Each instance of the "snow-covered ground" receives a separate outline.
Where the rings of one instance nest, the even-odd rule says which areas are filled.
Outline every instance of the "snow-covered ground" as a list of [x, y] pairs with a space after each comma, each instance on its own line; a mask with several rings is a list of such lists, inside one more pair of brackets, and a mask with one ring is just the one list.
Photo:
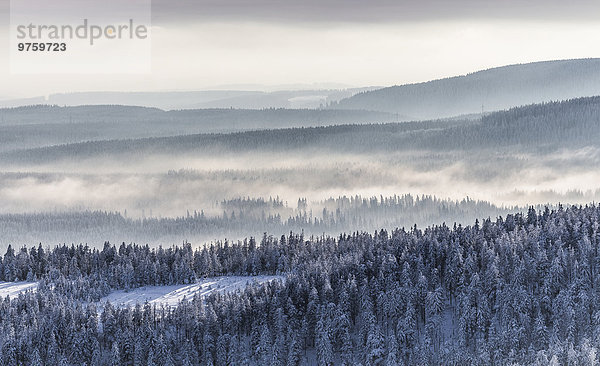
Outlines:
[[[118, 290], [101, 299], [98, 305], [100, 311], [107, 301], [116, 306], [126, 307], [127, 306], [135, 306], [136, 303], [144, 304], [146, 301], [150, 303], [163, 304], [174, 308], [185, 297], [190, 300], [197, 293], [201, 296], [206, 296], [216, 292], [230, 292], [243, 289], [250, 284], [255, 283], [260, 284], [276, 280], [285, 281], [285, 276], [224, 276], [222, 277], [206, 278], [193, 284], [185, 285], [159, 286], [149, 286], [133, 289], [128, 291], [122, 290]], [[0, 300], [8, 296], [12, 298], [27, 290], [36, 291], [38, 287], [38, 282], [0, 282]]]
[[0, 282], [0, 296], [3, 300], [7, 295], [11, 298], [18, 296], [19, 293], [29, 290], [36, 291], [38, 286], [38, 282], [26, 282]]
[[137, 303], [144, 304], [146, 301], [151, 304], [163, 304], [172, 307], [177, 306], [180, 301], [185, 297], [190, 300], [197, 293], [202, 296], [206, 296], [216, 292], [230, 292], [245, 288], [249, 284], [256, 283], [260, 284], [276, 280], [284, 281], [285, 276], [225, 276], [203, 279], [193, 284], [185, 285], [159, 286], [148, 286], [130, 290], [129, 291], [121, 290], [115, 291], [100, 300], [100, 307], [108, 301], [113, 305], [122, 307], [133, 306]]

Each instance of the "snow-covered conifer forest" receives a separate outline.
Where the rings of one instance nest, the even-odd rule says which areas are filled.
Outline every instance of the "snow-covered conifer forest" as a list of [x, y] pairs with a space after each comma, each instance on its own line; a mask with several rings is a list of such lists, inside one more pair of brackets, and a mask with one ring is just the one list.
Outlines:
[[[64, 94], [47, 98], [64, 102], [59, 105], [29, 105], [0, 109], [0, 365], [177, 365], [212, 366], [355, 365], [368, 366], [419, 365], [600, 365], [600, 96], [598, 59], [545, 62], [503, 67], [458, 77], [396, 87], [269, 93], [231, 92]], [[293, 109], [285, 101], [296, 104], [319, 100], [319, 107]], [[130, 101], [133, 106], [92, 103], [93, 99]], [[198, 109], [168, 109], [178, 101]], [[480, 98], [493, 110], [480, 111]]]
[[[86, 245], [63, 245], [46, 252], [42, 246], [16, 250], [9, 247], [0, 264], [0, 279], [7, 281], [39, 280], [38, 290], [3, 300], [0, 309], [3, 365], [40, 364], [222, 365], [239, 364], [261, 365], [340, 364], [352, 365], [509, 364], [545, 365], [552, 364], [590, 365], [596, 363], [600, 325], [599, 276], [600, 207], [591, 205], [529, 211], [496, 219], [486, 219], [467, 226], [436, 225], [425, 229], [411, 228], [308, 238], [295, 234], [233, 242], [219, 242], [195, 251], [189, 244], [157, 249], [146, 246], [105, 244], [100, 250]], [[229, 275], [244, 276], [284, 274], [285, 278], [231, 292], [183, 298], [175, 308], [148, 303], [120, 308], [108, 302], [99, 313], [95, 301], [117, 289], [130, 289], [146, 286], [188, 284], [202, 277]]]

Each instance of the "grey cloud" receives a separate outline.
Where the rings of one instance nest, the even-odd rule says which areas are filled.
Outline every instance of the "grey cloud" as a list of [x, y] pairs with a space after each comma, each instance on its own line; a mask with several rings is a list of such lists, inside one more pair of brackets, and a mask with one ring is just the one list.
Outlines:
[[153, 19], [157, 24], [174, 22], [224, 20], [291, 22], [402, 22], [453, 19], [487, 19], [491, 18], [512, 19], [553, 20], [595, 20], [600, 12], [600, 2], [593, 0], [509, 0], [502, 1], [496, 0], [370, 0], [256, 0], [252, 1], [236, 0], [153, 0]]
[[[242, 0], [152, 0], [153, 20], [155, 24], [189, 23], [211, 21], [260, 21], [286, 23], [290, 22], [303, 23], [408, 22], [435, 21], [449, 19], [510, 19], [543, 21], [547, 20], [596, 21], [600, 12], [600, 2], [595, 0], [419, 0]], [[0, 0], [0, 25], [8, 24], [9, 0]]]

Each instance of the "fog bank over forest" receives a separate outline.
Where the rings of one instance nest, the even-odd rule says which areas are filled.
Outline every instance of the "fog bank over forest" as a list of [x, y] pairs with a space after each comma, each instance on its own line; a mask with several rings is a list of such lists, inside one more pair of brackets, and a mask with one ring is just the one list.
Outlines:
[[[306, 230], [307, 235], [359, 230], [371, 231], [381, 227], [463, 223], [504, 214], [510, 209], [526, 210], [528, 206], [582, 204], [598, 201], [600, 197], [600, 97], [589, 97], [519, 106], [499, 111], [444, 119], [404, 122], [400, 113], [360, 110], [316, 109], [205, 109], [166, 111], [157, 108], [105, 105], [68, 107], [36, 106], [1, 109], [0, 140], [0, 223], [4, 222], [13, 239], [44, 241], [44, 227], [50, 228], [56, 222], [84, 220], [88, 229], [64, 235], [63, 241], [100, 241], [103, 236], [114, 240], [158, 242], [192, 239], [197, 243], [226, 236], [262, 235], [265, 231], [278, 236], [290, 230]], [[500, 72], [518, 75], [526, 70], [536, 70], [535, 78], [548, 68], [567, 67], [574, 72], [561, 76], [563, 82], [574, 82], [594, 59], [568, 62], [533, 64], [474, 74], [477, 86], [484, 74], [497, 81]], [[388, 218], [384, 212], [386, 198], [408, 195], [414, 198], [426, 196], [435, 200], [425, 209], [419, 205], [397, 204]], [[341, 203], [344, 197], [379, 201], [364, 211], [348, 211]], [[256, 209], [223, 207], [223, 202], [242, 200], [251, 205], [272, 199], [279, 202], [278, 206]], [[27, 236], [27, 221], [38, 221], [36, 231]], [[48, 240], [60, 241], [60, 234], [46, 232]], [[484, 204], [459, 205], [465, 200]], [[195, 212], [202, 215], [189, 220], [188, 215]], [[150, 226], [149, 235], [139, 235]]]

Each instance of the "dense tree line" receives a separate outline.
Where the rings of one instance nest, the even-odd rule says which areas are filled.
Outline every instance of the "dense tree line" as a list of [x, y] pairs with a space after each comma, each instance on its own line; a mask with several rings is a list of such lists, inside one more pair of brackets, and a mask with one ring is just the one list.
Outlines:
[[[2, 259], [3, 273], [22, 277], [25, 272], [45, 278], [37, 294], [28, 294], [0, 303], [0, 334], [3, 365], [21, 364], [230, 365], [340, 364], [349, 365], [550, 365], [596, 365], [600, 327], [600, 252], [600, 206], [594, 205], [528, 212], [476, 222], [473, 226], [434, 226], [423, 230], [416, 228], [307, 238], [295, 233], [277, 238], [266, 236], [260, 241], [220, 242], [208, 248], [194, 250], [188, 245], [166, 249], [107, 244], [102, 250], [64, 246], [48, 251], [22, 249], [18, 254], [10, 249]], [[251, 287], [241, 292], [186, 299], [173, 309], [140, 304], [133, 308], [120, 309], [106, 303], [99, 317], [95, 305], [78, 302], [66, 289], [77, 286], [75, 279], [97, 278], [112, 287], [126, 286], [128, 274], [133, 286], [151, 283], [192, 280], [187, 275], [248, 274], [286, 272], [286, 281]], [[186, 275], [176, 276], [177, 268], [189, 267]]]
[[[335, 146], [343, 151], [360, 149], [362, 151], [380, 150], [385, 147], [398, 146], [406, 139], [405, 132], [443, 128], [452, 125], [468, 123], [464, 121], [452, 122], [437, 122], [410, 122], [398, 124], [383, 124], [345, 125], [322, 127], [306, 127], [263, 130], [229, 133], [200, 134], [163, 137], [120, 139], [84, 142], [27, 149], [18, 149], [0, 154], [0, 159], [6, 162], [37, 163], [68, 159], [94, 158], [99, 154], [109, 156], [118, 156], [127, 155], [133, 158], [143, 157], [149, 154], [177, 154], [183, 151], [189, 152], [215, 154], [227, 152], [276, 151], [292, 149], [297, 150], [308, 147], [325, 148]], [[360, 145], [357, 141], [370, 141], [370, 144]]]
[[7, 244], [20, 245], [43, 239], [45, 244], [67, 243], [99, 245], [114, 238], [125, 238], [140, 244], [179, 243], [185, 240], [193, 243], [212, 240], [218, 237], [239, 238], [252, 234], [257, 235], [267, 232], [279, 234], [304, 231], [307, 235], [327, 233], [331, 234], [360, 230], [369, 231], [381, 228], [393, 228], [417, 224], [421, 226], [435, 222], [447, 222], [470, 223], [476, 218], [507, 214], [512, 208], [499, 207], [484, 201], [476, 201], [468, 198], [458, 201], [440, 199], [433, 196], [416, 196], [408, 195], [383, 197], [342, 196], [318, 202], [308, 202], [306, 198], [299, 199], [295, 208], [277, 197], [266, 199], [249, 197], [224, 200], [207, 209], [210, 213], [199, 210], [188, 212], [183, 216], [172, 218], [158, 218], [154, 217], [128, 218], [125, 213], [97, 211], [52, 213], [14, 214], [0, 215], [0, 231], [4, 234], [0, 241], [0, 247], [4, 250]]
[[149, 285], [191, 284], [199, 277], [226, 275], [238, 275], [283, 272], [290, 268], [270, 250], [270, 244], [265, 235], [262, 245], [258, 246], [254, 238], [234, 243], [225, 242], [193, 250], [191, 244], [185, 243], [181, 246], [151, 248], [147, 245], [142, 246], [122, 243], [119, 247], [106, 242], [101, 250], [85, 245], [62, 245], [46, 251], [41, 245], [29, 248], [23, 247], [17, 252], [9, 245], [6, 253], [0, 261], [0, 281], [28, 281], [41, 280], [41, 286], [68, 297], [86, 301], [97, 300], [106, 295], [113, 289], [129, 289]]

